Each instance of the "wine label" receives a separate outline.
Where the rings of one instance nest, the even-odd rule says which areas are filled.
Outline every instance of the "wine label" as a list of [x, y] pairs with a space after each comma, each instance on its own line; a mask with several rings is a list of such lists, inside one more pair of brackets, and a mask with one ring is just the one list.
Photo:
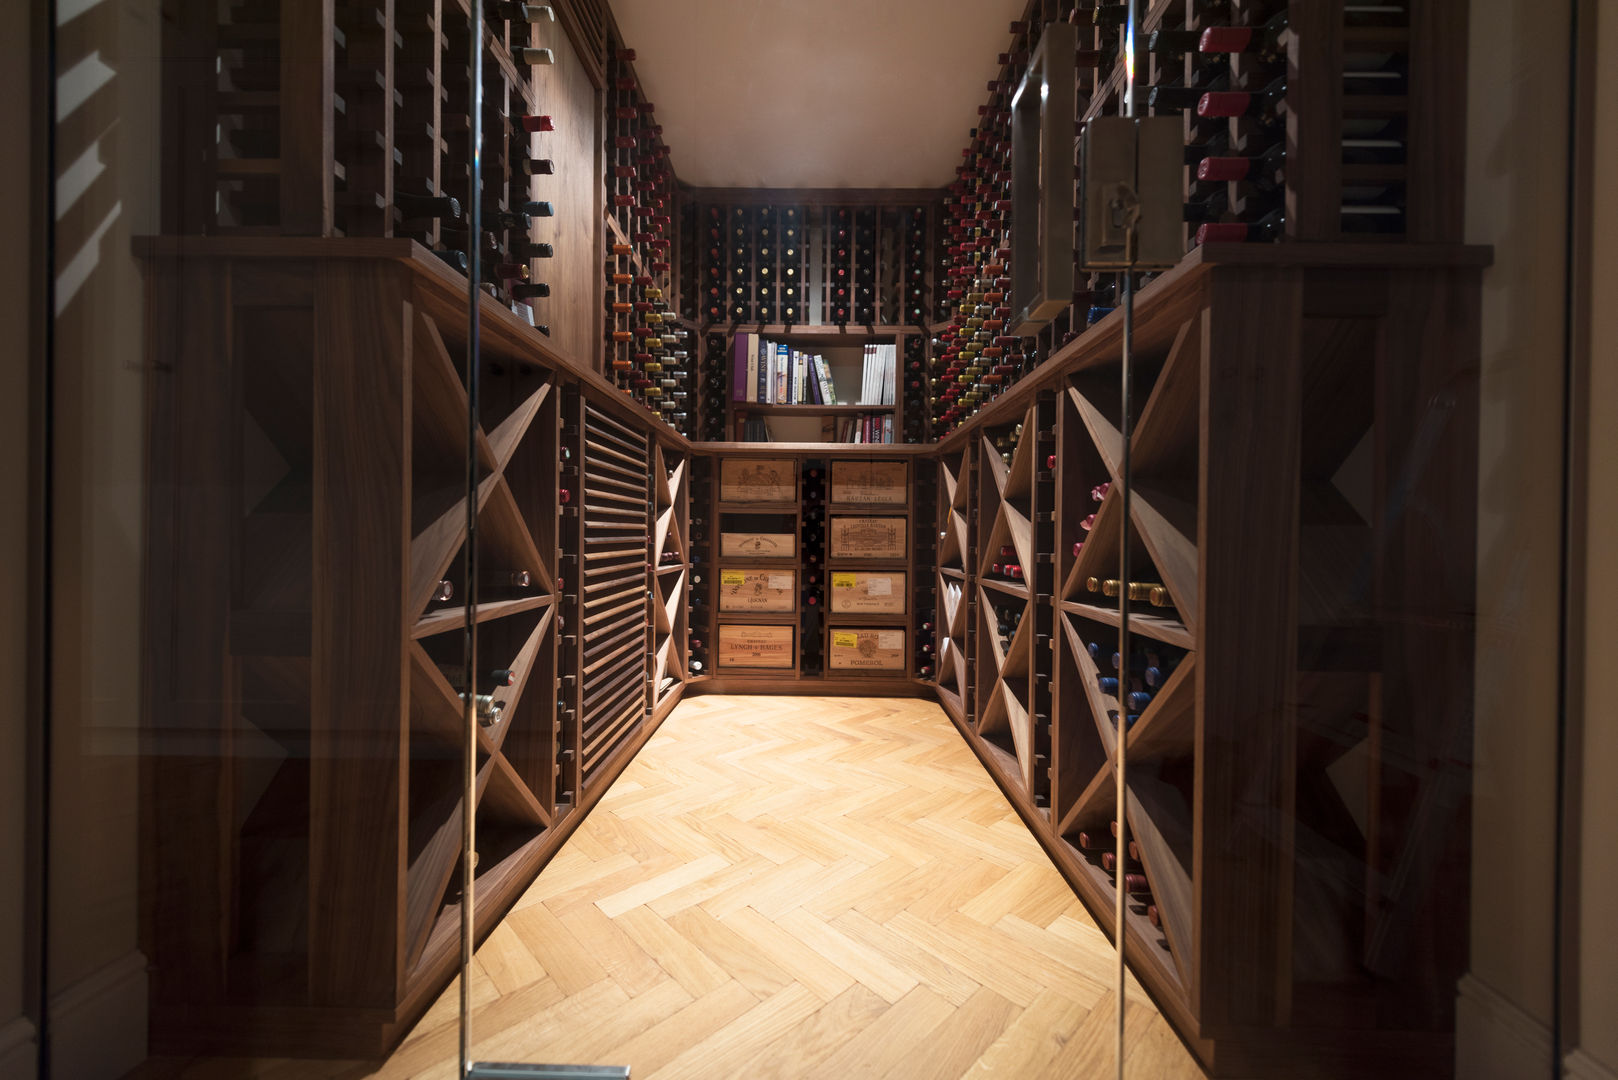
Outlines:
[[834, 629], [830, 631], [831, 646], [828, 652], [828, 668], [836, 670], [859, 670], [903, 673], [905, 669], [906, 631], [902, 629]]
[[720, 624], [718, 628], [718, 667], [740, 669], [745, 668], [792, 669], [794, 659], [794, 626], [765, 626]]
[[795, 461], [791, 459], [766, 459], [729, 458], [721, 460], [720, 479], [720, 500], [724, 502], [745, 503], [793, 502], [797, 500]]
[[905, 614], [907, 574], [887, 571], [833, 572], [829, 610], [839, 614]]
[[907, 520], [898, 516], [870, 517], [835, 516], [830, 519], [828, 555], [832, 558], [896, 559], [906, 558], [907, 553]]
[[791, 612], [794, 608], [796, 593], [796, 578], [794, 572], [744, 569], [720, 569], [719, 608], [720, 612]]
[[792, 558], [796, 557], [795, 536], [790, 533], [781, 534], [771, 533], [720, 533], [720, 557], [770, 558]]
[[908, 501], [908, 467], [906, 462], [832, 461], [830, 501], [842, 504], [861, 505], [905, 506]]

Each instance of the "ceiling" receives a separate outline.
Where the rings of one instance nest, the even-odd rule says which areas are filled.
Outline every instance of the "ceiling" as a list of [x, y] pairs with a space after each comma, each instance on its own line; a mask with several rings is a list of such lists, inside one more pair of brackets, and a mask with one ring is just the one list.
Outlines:
[[997, 54], [1010, 47], [1009, 22], [1021, 16], [1027, 0], [612, 0], [612, 9], [626, 45], [636, 51], [635, 72], [663, 130], [676, 173], [683, 182], [700, 187], [858, 188], [865, 187], [940, 187], [950, 181], [986, 94], [986, 83], [998, 74]]

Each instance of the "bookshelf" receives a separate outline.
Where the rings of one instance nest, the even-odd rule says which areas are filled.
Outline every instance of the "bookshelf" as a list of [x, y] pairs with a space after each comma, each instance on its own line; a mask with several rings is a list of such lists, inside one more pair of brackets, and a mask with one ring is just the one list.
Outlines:
[[[735, 329], [723, 336], [725, 355], [731, 358], [726, 366], [724, 407], [728, 431], [741, 437], [749, 419], [766, 419], [771, 442], [847, 442], [851, 439], [838, 437], [847, 423], [868, 416], [890, 423], [894, 442], [905, 441], [903, 385], [906, 373], [905, 341], [918, 332], [913, 328], [901, 328], [873, 333], [846, 331], [817, 332], [812, 328], [764, 328], [760, 330]], [[770, 346], [779, 344], [824, 360], [839, 403], [775, 403], [735, 400], [736, 353], [738, 336], [745, 334]], [[867, 389], [864, 374], [867, 345], [889, 346], [892, 353], [889, 377], [870, 385], [870, 397], [892, 397], [888, 404], [858, 404]]]

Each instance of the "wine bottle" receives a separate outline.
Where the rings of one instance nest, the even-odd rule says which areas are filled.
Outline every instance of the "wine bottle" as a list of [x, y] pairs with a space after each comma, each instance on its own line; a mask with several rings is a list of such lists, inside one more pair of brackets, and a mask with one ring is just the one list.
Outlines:
[[518, 240], [511, 244], [511, 254], [519, 258], [527, 259], [550, 258], [554, 257], [553, 244]]
[[1272, 189], [1281, 183], [1280, 173], [1285, 161], [1285, 143], [1278, 139], [1262, 155], [1254, 157], [1205, 157], [1197, 164], [1196, 179], [1202, 182], [1254, 182]]
[[1249, 223], [1235, 222], [1211, 222], [1200, 225], [1195, 234], [1195, 242], [1199, 245], [1212, 242], [1265, 242], [1279, 239], [1285, 232], [1285, 220], [1283, 210], [1277, 209], [1258, 221]]
[[1244, 91], [1216, 90], [1205, 93], [1197, 103], [1197, 115], [1202, 118], [1224, 118], [1247, 117], [1270, 123], [1278, 122], [1278, 114], [1285, 101], [1286, 79], [1282, 76], [1276, 78], [1262, 90], [1254, 92]]
[[513, 50], [514, 56], [517, 62], [531, 66], [545, 66], [554, 64], [554, 55], [551, 49], [535, 47], [518, 47]]
[[409, 193], [394, 192], [394, 206], [398, 209], [405, 220], [436, 220], [457, 221], [461, 220], [461, 204], [456, 198], [449, 196], [418, 195]]
[[1263, 24], [1240, 26], [1210, 26], [1203, 30], [1198, 41], [1198, 52], [1214, 54], [1239, 54], [1256, 53], [1268, 58], [1276, 58], [1282, 51], [1281, 36], [1289, 24], [1288, 11], [1284, 8]]

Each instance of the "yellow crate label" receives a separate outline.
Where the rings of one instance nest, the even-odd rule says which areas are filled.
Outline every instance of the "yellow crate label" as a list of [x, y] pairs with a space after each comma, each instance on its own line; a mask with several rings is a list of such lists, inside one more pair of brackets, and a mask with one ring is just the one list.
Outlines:
[[834, 632], [832, 636], [833, 646], [840, 648], [853, 648], [857, 646], [858, 635], [853, 632]]
[[722, 586], [740, 586], [744, 584], [746, 576], [744, 571], [737, 571], [727, 570], [721, 572], [721, 582]]
[[842, 589], [850, 589], [856, 587], [857, 579], [857, 575], [853, 573], [842, 572], [838, 574], [834, 572], [832, 576], [832, 584], [833, 588]]

